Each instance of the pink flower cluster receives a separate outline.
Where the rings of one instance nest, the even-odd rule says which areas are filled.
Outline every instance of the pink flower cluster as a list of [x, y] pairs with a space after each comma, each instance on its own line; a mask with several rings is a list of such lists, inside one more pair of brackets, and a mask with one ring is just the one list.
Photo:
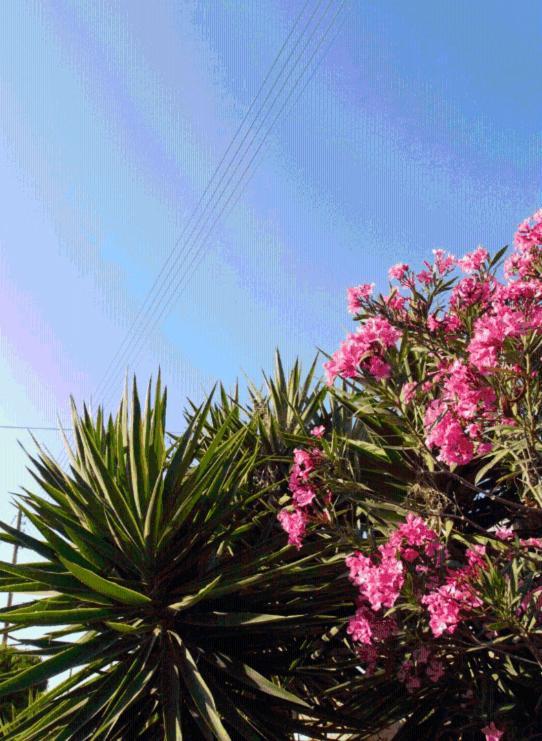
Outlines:
[[359, 327], [358, 331], [349, 334], [329, 361], [324, 364], [328, 382], [330, 386], [337, 376], [344, 378], [354, 378], [360, 375], [360, 371], [364, 370], [377, 379], [384, 379], [389, 377], [391, 373], [391, 366], [384, 358], [386, 351], [390, 348], [395, 346], [397, 341], [401, 338], [401, 332], [390, 324], [386, 317], [376, 316], [368, 319]]
[[467, 551], [468, 565], [462, 568], [448, 571], [445, 583], [421, 598], [421, 603], [427, 606], [430, 616], [429, 624], [434, 636], [439, 637], [446, 632], [450, 634], [454, 633], [461, 620], [478, 608], [482, 607], [483, 603], [472, 584], [472, 580], [485, 565], [484, 557], [485, 549], [481, 546], [475, 546], [475, 548]]
[[[366, 664], [369, 673], [374, 671], [383, 644], [397, 633], [398, 627], [395, 617], [385, 617], [381, 611], [394, 606], [400, 596], [408, 569], [413, 569], [413, 574], [423, 574], [424, 585], [435, 588], [433, 594], [440, 596], [438, 575], [445, 567], [446, 549], [441, 543], [437, 533], [420, 517], [409, 512], [405, 521], [392, 532], [387, 540], [369, 557], [357, 551], [346, 559], [350, 580], [359, 590], [356, 614], [349, 621], [347, 631], [353, 641], [359, 643], [358, 654]], [[444, 675], [444, 666], [425, 646], [412, 653], [412, 658], [403, 661], [397, 675], [410, 691], [421, 687], [421, 675], [426, 676], [431, 682], [437, 682]], [[469, 588], [466, 582], [479, 566], [481, 554], [476, 551], [467, 553], [468, 565], [456, 573], [455, 590], [463, 598]], [[438, 597], [434, 597], [428, 601], [430, 617], [433, 621], [432, 608]], [[435, 636], [441, 635], [434, 621], [429, 623]], [[455, 625], [462, 615], [459, 607], [454, 617]], [[451, 622], [447, 611], [445, 615], [447, 629]], [[448, 585], [452, 585], [451, 572], [447, 571]], [[476, 596], [471, 588], [469, 596]]]
[[300, 509], [295, 509], [291, 512], [283, 508], [276, 516], [284, 531], [288, 534], [288, 540], [289, 544], [294, 545], [297, 549], [301, 548], [307, 525], [307, 517], [304, 511]]
[[401, 666], [397, 674], [398, 679], [406, 685], [408, 691], [412, 692], [422, 686], [422, 678], [424, 673], [430, 681], [434, 683], [438, 682], [445, 673], [444, 664], [432, 654], [427, 647], [423, 646], [414, 652], [413, 657], [404, 661]]
[[375, 562], [371, 559], [358, 552], [346, 558], [346, 564], [349, 569], [349, 578], [358, 587], [362, 596], [367, 599], [373, 611], [378, 611], [382, 607], [392, 607], [400, 593], [404, 580], [402, 561], [395, 557], [396, 550], [394, 546], [387, 544], [379, 546], [379, 559]]
[[[432, 590], [427, 593], [416, 591], [421, 604], [427, 607], [429, 615], [429, 626], [436, 639], [446, 633], [453, 634], [459, 623], [483, 604], [473, 584], [481, 569], [486, 568], [485, 547], [477, 545], [466, 551], [467, 565], [457, 569], [446, 568], [447, 549], [441, 543], [437, 533], [426, 524], [422, 518], [409, 512], [405, 522], [395, 529], [385, 543], [379, 546], [376, 552], [370, 558], [357, 551], [346, 559], [350, 581], [359, 588], [358, 608], [347, 629], [353, 640], [369, 646], [393, 634], [394, 623], [386, 623], [383, 630], [382, 616], [374, 616], [383, 608], [391, 608], [396, 604], [404, 584], [407, 570], [413, 568], [413, 577], [423, 575], [425, 588]], [[429, 676], [440, 678], [440, 670], [435, 664], [429, 672]], [[404, 665], [404, 675], [407, 686], [414, 681]], [[444, 582], [441, 576], [444, 571]]]
[[429, 594], [422, 597], [422, 603], [427, 606], [430, 616], [429, 624], [434, 636], [439, 638], [444, 632], [453, 633], [457, 627], [461, 619], [471, 610], [482, 605], [481, 601], [474, 593], [472, 589], [461, 587], [452, 580]]
[[372, 645], [375, 641], [380, 642], [385, 640], [396, 632], [397, 628], [396, 622], [392, 617], [386, 618], [378, 616], [361, 601], [354, 616], [351, 618], [347, 627], [347, 633], [351, 636], [354, 641], [367, 645]]
[[454, 267], [457, 261], [455, 257], [441, 249], [437, 249], [432, 251], [435, 258], [434, 262], [435, 270], [439, 275], [443, 276], [450, 272]]
[[450, 302], [450, 306], [455, 315], [456, 329], [462, 324], [457, 316], [467, 308], [472, 306], [477, 305], [481, 308], [487, 307], [493, 299], [496, 286], [495, 281], [491, 279], [481, 279], [478, 275], [466, 277], [458, 281], [451, 292]]
[[358, 313], [363, 307], [364, 301], [370, 297], [374, 289], [374, 283], [370, 284], [364, 284], [347, 289], [347, 293], [348, 311], [352, 314]]
[[512, 308], [510, 302], [504, 303], [500, 301], [494, 304], [493, 312], [478, 318], [475, 323], [473, 334], [468, 346], [469, 360], [483, 375], [507, 366], [508, 358], [502, 355], [508, 344], [508, 357], [516, 357], [521, 350], [521, 345], [516, 342], [532, 331], [538, 332], [542, 331], [542, 307], [537, 305]]
[[457, 264], [461, 269], [464, 272], [468, 274], [480, 271], [488, 259], [489, 258], [489, 254], [487, 250], [481, 246], [479, 246], [472, 252], [465, 255], [464, 257], [457, 260]]
[[[309, 519], [310, 508], [317, 496], [321, 488], [318, 478], [318, 474], [324, 462], [323, 452], [317, 447], [313, 447], [309, 450], [298, 448], [294, 450], [294, 462], [290, 472], [289, 483], [289, 488], [292, 495], [293, 510], [283, 509], [278, 513], [278, 520], [282, 527], [288, 535], [288, 542], [297, 548], [301, 548]], [[311, 434], [317, 441], [325, 435], [325, 427], [321, 425], [311, 429]], [[325, 495], [328, 501], [330, 493], [326, 491]]]
[[425, 441], [428, 447], [436, 447], [440, 449], [438, 459], [448, 464], [467, 464], [473, 457], [475, 452], [479, 455], [486, 454], [492, 448], [489, 442], [483, 442], [484, 422], [491, 424], [494, 420], [496, 409], [495, 403], [496, 397], [492, 387], [484, 383], [482, 377], [472, 368], [457, 359], [436, 376], [441, 382], [442, 389], [438, 398], [430, 402], [425, 410], [424, 421], [426, 436]]
[[[447, 464], [466, 465], [475, 457], [487, 454], [491, 448], [491, 431], [502, 415], [494, 389], [514, 395], [510, 377], [516, 376], [521, 387], [523, 348], [531, 333], [542, 333], [542, 208], [520, 225], [515, 236], [515, 251], [505, 263], [506, 283], [499, 282], [493, 274], [488, 251], [482, 246], [458, 259], [443, 250], [434, 250], [434, 261], [416, 275], [406, 263], [398, 263], [389, 269], [389, 279], [401, 284], [379, 300], [369, 300], [374, 288], [373, 284], [363, 284], [348, 290], [348, 308], [354, 315], [363, 309], [365, 314], [356, 332], [350, 333], [324, 367], [330, 386], [338, 376], [343, 379], [370, 377], [389, 382], [392, 388], [395, 374], [397, 356], [390, 352], [406, 330], [416, 334], [421, 345], [427, 337], [427, 377], [404, 382], [404, 377], [397, 379], [400, 383], [397, 403], [409, 404], [416, 397], [420, 404], [425, 394], [424, 422], [426, 445], [438, 450], [438, 459]], [[457, 267], [465, 274], [450, 288], [442, 279]], [[450, 289], [447, 307], [433, 305], [434, 296], [443, 292]], [[406, 297], [399, 294], [403, 288], [412, 294]]]
[[542, 208], [531, 217], [525, 220], [520, 224], [516, 233], [514, 241], [515, 251], [505, 262], [505, 275], [508, 279], [516, 274], [522, 278], [537, 277], [540, 270], [540, 263], [541, 253], [539, 248], [542, 244]]
[[431, 559], [445, 555], [445, 549], [441, 546], [439, 538], [437, 534], [433, 529], [429, 528], [422, 518], [411, 513], [408, 513], [405, 521], [393, 532], [388, 540], [389, 545], [397, 550], [401, 556], [410, 563], [418, 559], [422, 554]]
[[346, 558], [346, 564], [349, 569], [349, 578], [359, 589], [361, 598], [367, 602], [375, 613], [383, 607], [392, 608], [396, 601], [404, 584], [405, 561], [410, 564], [424, 557], [436, 566], [441, 565], [445, 555], [445, 549], [441, 546], [437, 533], [426, 525], [422, 518], [409, 512], [404, 523], [394, 530], [386, 542], [379, 546], [376, 553], [369, 558], [358, 551]]
[[294, 502], [297, 507], [304, 508], [311, 504], [316, 496], [316, 488], [312, 483], [311, 474], [316, 471], [321, 464], [322, 460], [322, 456], [321, 452], [318, 448], [314, 448], [309, 451], [301, 449], [294, 449], [294, 464], [291, 470], [289, 480], [289, 488], [292, 493]]

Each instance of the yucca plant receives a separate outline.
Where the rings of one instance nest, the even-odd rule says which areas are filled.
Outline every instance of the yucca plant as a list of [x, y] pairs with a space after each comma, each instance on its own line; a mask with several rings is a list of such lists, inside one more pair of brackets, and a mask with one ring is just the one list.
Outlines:
[[44, 739], [288, 739], [297, 730], [324, 739], [331, 728], [338, 732], [358, 727], [343, 714], [334, 713], [335, 702], [319, 696], [322, 676], [335, 668], [321, 666], [319, 648], [327, 633], [347, 618], [350, 607], [341, 560], [328, 540], [319, 539], [300, 553], [285, 545], [281, 530], [268, 527], [268, 510], [250, 507], [266, 493], [250, 486], [261, 453], [253, 429], [228, 412], [210, 436], [207, 426], [212, 399], [195, 412], [184, 434], [168, 448], [165, 431], [166, 397], [158, 380], [153, 401], [150, 387], [142, 410], [135, 383], [130, 403], [126, 392], [117, 416], [105, 420], [101, 409], [94, 420], [85, 407], [81, 417], [73, 405], [74, 446], [70, 451], [70, 471], [65, 473], [42, 447], [32, 459], [32, 473], [42, 493], [25, 490], [18, 503], [39, 534], [38, 538], [2, 524], [4, 540], [34, 553], [38, 560], [14, 565], [0, 563], [0, 589], [15, 592], [50, 591], [52, 595], [17, 605], [0, 616], [9, 623], [12, 639], [21, 628], [44, 626], [43, 636], [19, 641], [29, 652], [45, 658], [39, 665], [0, 677], [0, 698], [69, 671], [70, 676], [44, 694], [4, 729], [3, 737], [20, 741]]
[[[276, 350], [274, 372], [272, 376], [263, 373], [263, 383], [259, 386], [252, 382], [248, 382], [246, 399], [241, 400], [238, 384], [231, 394], [221, 385], [219, 398], [212, 404], [202, 437], [203, 445], [211, 439], [227, 418], [230, 422], [232, 430], [248, 425], [248, 433], [245, 439], [246, 446], [251, 447], [256, 440], [262, 455], [280, 456], [290, 451], [293, 436], [305, 436], [311, 426], [321, 423], [326, 412], [323, 403], [326, 397], [327, 391], [315, 376], [318, 360], [318, 354], [314, 359], [307, 373], [303, 375], [300, 361], [296, 360], [288, 373], [285, 372], [280, 352]], [[189, 401], [189, 406], [184, 413], [187, 423], [191, 423], [198, 412], [198, 405]]]

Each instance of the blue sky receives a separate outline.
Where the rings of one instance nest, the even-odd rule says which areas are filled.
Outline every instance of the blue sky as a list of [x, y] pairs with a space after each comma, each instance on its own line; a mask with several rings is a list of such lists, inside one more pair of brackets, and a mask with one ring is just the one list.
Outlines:
[[[481, 243], [492, 251], [509, 242], [519, 221], [541, 206], [541, 101], [538, 89], [542, 10], [538, 2], [452, 2], [347, 0], [337, 20], [338, 35], [299, 99], [293, 98], [257, 156], [247, 186], [202, 245], [206, 257], [174, 296], [171, 309], [150, 333], [141, 332], [140, 352], [129, 354], [104, 386], [104, 374], [191, 214], [304, 3], [299, 0], [106, 1], [10, 0], [0, 4], [0, 181], [2, 212], [0, 223], [0, 384], [0, 424], [49, 426], [67, 417], [67, 395], [112, 405], [119, 396], [126, 365], [143, 381], [161, 365], [170, 393], [170, 426], [179, 426], [184, 397], [199, 399], [217, 378], [229, 383], [270, 367], [276, 345], [290, 362], [297, 355], [308, 363], [318, 345], [331, 352], [350, 326], [344, 299], [347, 286], [372, 281], [384, 289], [387, 267], [399, 260], [418, 264], [437, 246], [459, 255]], [[8, 493], [28, 481], [16, 439], [30, 442], [27, 433], [0, 429], [0, 517], [12, 519]], [[329, 9], [322, 30], [341, 0], [309, 0], [301, 20], [318, 19]], [[61, 448], [55, 432], [39, 435], [55, 452]], [[182, 264], [166, 272], [173, 285], [184, 276]]]

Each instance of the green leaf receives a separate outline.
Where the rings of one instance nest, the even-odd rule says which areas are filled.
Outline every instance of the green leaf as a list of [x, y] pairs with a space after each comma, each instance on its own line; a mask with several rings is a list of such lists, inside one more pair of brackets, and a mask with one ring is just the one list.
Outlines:
[[389, 461], [389, 457], [386, 450], [374, 444], [364, 440], [340, 438], [350, 446], [362, 451], [372, 457], [382, 460]]
[[222, 579], [222, 575], [220, 574], [208, 584], [203, 587], [197, 594], [185, 596], [181, 601], [169, 605], [169, 608], [178, 611], [184, 610], [196, 604], [212, 593], [213, 589]]
[[62, 563], [70, 570], [79, 581], [100, 594], [112, 599], [123, 604], [137, 606], [148, 605], [152, 603], [151, 599], [145, 595], [104, 578], [87, 569], [65, 559], [60, 559]]
[[[224, 612], [212, 612], [210, 613], [200, 613], [188, 614], [182, 621], [190, 624], [199, 625], [229, 627], [238, 627], [259, 624], [268, 624], [280, 622], [295, 622], [301, 620], [307, 620], [307, 614], [282, 615], [272, 614], [263, 614], [244, 612], [222, 613]], [[327, 621], [334, 618], [331, 616], [326, 616]]]
[[220, 654], [204, 656], [209, 660], [232, 676], [249, 686], [262, 692], [298, 706], [309, 707], [308, 703], [300, 698], [266, 679], [265, 677], [254, 669], [243, 663], [235, 662], [220, 652]]
[[161, 662], [162, 715], [164, 728], [164, 735], [165, 741], [182, 741], [183, 737], [182, 730], [182, 713], [179, 668], [173, 659], [175, 652], [171, 644], [171, 636], [168, 635], [166, 645], [170, 650], [166, 651]]
[[481, 468], [479, 470], [476, 475], [475, 480], [475, 485], [482, 481], [485, 476], [497, 463], [507, 456], [510, 452], [507, 448], [503, 448], [491, 457], [490, 461]]
[[83, 624], [93, 621], [114, 617], [114, 613], [110, 609], [94, 608], [80, 608], [61, 610], [19, 611], [15, 611], [0, 613], [0, 621], [16, 624], [31, 625], [50, 625]]
[[173, 639], [177, 641], [180, 651], [182, 676], [187, 686], [196, 707], [204, 721], [219, 741], [231, 741], [230, 737], [223, 725], [217, 710], [213, 696], [201, 674], [190, 652], [186, 646], [176, 634], [172, 634]]
[[42, 682], [57, 674], [88, 661], [98, 655], [114, 643], [114, 639], [99, 637], [83, 643], [76, 644], [37, 665], [29, 668], [6, 680], [0, 682], [0, 696], [6, 694], [23, 690]]

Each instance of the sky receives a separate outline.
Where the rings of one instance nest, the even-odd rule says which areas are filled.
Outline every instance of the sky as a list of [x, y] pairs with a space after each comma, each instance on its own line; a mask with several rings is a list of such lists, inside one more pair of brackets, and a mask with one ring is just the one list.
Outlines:
[[[115, 408], [127, 370], [144, 383], [160, 366], [169, 391], [169, 429], [178, 429], [186, 396], [199, 402], [217, 379], [228, 385], [271, 368], [277, 346], [289, 365], [298, 355], [307, 366], [318, 347], [331, 353], [351, 326], [344, 299], [347, 286], [370, 281], [385, 291], [387, 268], [398, 261], [419, 265], [438, 246], [459, 255], [481, 244], [493, 251], [510, 242], [518, 223], [542, 205], [541, 99], [538, 79], [542, 8], [535, 0], [500, 1], [430, 0], [204, 0], [115, 0], [3, 0], [0, 11], [0, 425], [46, 427], [69, 423], [68, 396]], [[30, 482], [19, 441], [33, 448], [27, 431], [0, 428], [0, 519], [13, 520], [11, 493]], [[35, 434], [57, 455], [62, 447], [57, 432], [41, 430]], [[205, 189], [227, 151], [233, 159], [222, 180]]]

